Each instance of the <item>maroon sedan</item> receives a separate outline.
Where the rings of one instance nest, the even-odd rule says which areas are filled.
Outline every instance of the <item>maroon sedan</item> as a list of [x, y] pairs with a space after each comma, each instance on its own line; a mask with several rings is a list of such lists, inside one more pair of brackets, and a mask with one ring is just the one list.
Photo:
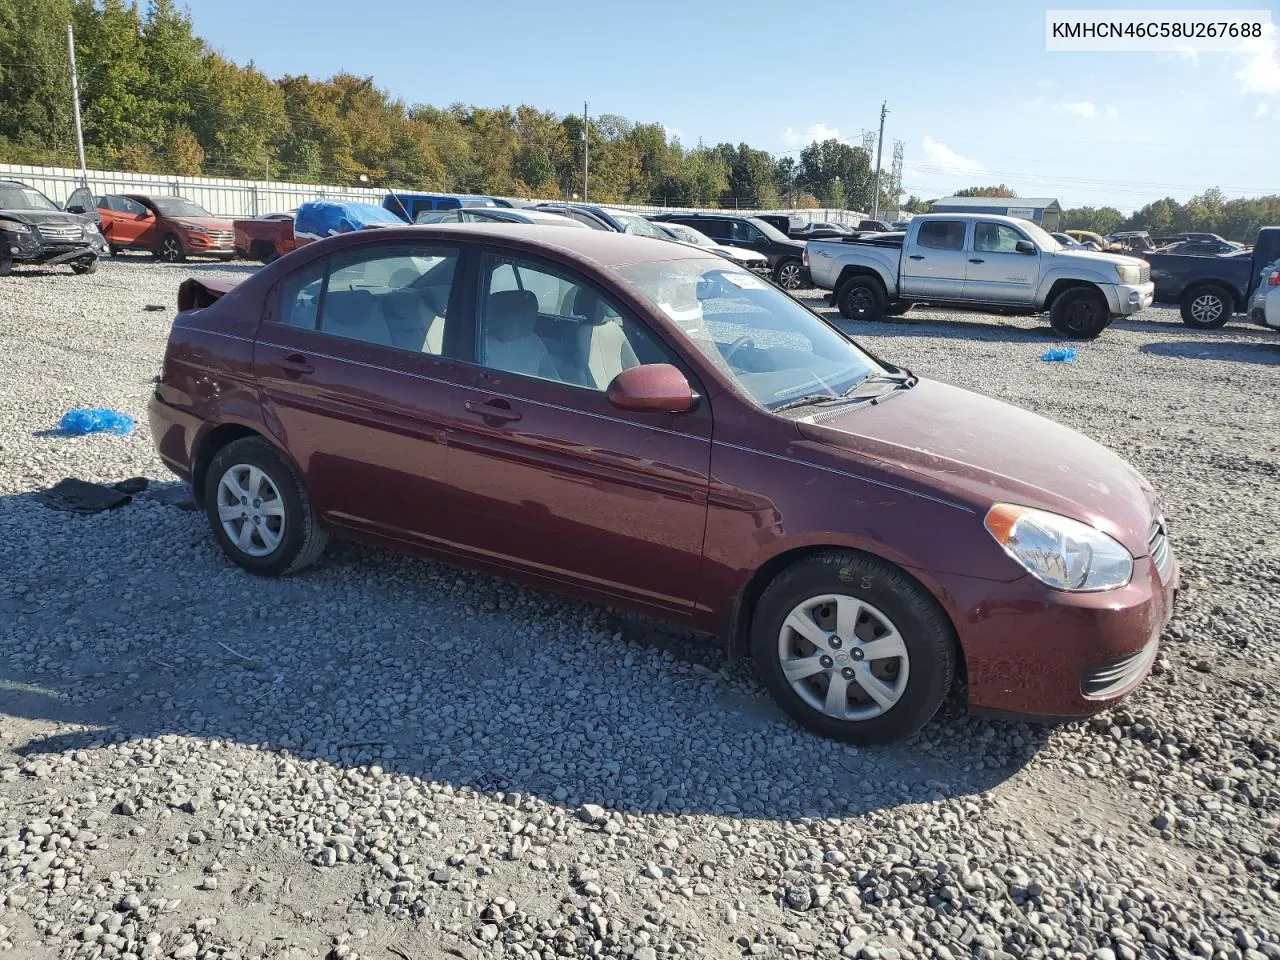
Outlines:
[[1146, 677], [1173, 605], [1177, 575], [1155, 494], [1136, 470], [1096, 443], [1051, 421], [963, 389], [922, 379], [865, 351], [818, 315], [750, 272], [688, 246], [627, 235], [506, 225], [390, 228], [342, 235], [306, 246], [231, 288], [191, 279], [185, 283], [150, 415], [159, 454], [202, 500], [216, 538], [231, 559], [256, 575], [288, 574], [316, 561], [333, 535], [419, 551], [721, 635], [733, 651], [750, 654], [766, 687], [788, 713], [814, 731], [860, 744], [909, 736], [931, 718], [962, 671], [973, 709], [1042, 717], [1081, 717], [1118, 701]]

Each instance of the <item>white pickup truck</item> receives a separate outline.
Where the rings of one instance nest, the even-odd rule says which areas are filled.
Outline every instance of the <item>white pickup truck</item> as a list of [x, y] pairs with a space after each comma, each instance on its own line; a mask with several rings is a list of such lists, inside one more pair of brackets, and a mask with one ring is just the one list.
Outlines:
[[887, 314], [901, 313], [917, 302], [961, 307], [1039, 313], [1048, 310], [1052, 328], [1061, 336], [1073, 339], [1093, 339], [1116, 317], [1135, 313], [1152, 304], [1154, 289], [1147, 262], [1127, 256], [1066, 249], [1035, 224], [1011, 217], [967, 214], [930, 214], [913, 217], [905, 232], [807, 242], [804, 260], [815, 285], [832, 291], [831, 299], [845, 318], [875, 320]]

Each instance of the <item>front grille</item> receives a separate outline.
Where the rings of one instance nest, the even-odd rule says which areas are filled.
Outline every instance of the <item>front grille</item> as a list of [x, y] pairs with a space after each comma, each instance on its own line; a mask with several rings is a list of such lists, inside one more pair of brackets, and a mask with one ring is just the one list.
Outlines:
[[63, 242], [82, 239], [83, 229], [79, 224], [42, 224], [38, 228], [41, 235], [46, 241], [55, 242]]
[[234, 232], [231, 230], [211, 230], [206, 234], [210, 240], [215, 243], [231, 243], [234, 238]]
[[1159, 578], [1162, 584], [1167, 584], [1172, 576], [1174, 565], [1174, 559], [1168, 540], [1165, 522], [1162, 516], [1157, 516], [1151, 527], [1148, 539], [1150, 555], [1156, 567]]
[[1151, 268], [1149, 263], [1144, 262], [1140, 268], [1140, 282], [1143, 283], [1149, 282], [1151, 278]]
[[1146, 675], [1154, 661], [1158, 650], [1158, 637], [1150, 640], [1144, 647], [1132, 654], [1092, 665], [1085, 670], [1081, 677], [1081, 692], [1086, 698], [1104, 699], [1117, 695], [1138, 682]]

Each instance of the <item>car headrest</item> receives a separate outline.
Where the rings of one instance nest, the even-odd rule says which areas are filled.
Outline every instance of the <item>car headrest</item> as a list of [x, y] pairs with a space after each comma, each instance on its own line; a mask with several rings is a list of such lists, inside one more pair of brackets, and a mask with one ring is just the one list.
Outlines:
[[575, 295], [571, 311], [573, 315], [584, 318], [588, 323], [597, 324], [603, 321], [605, 316], [605, 305], [598, 295], [592, 290], [586, 287], [579, 287]]
[[534, 293], [526, 290], [496, 292], [490, 295], [487, 302], [485, 316], [487, 332], [490, 337], [502, 341], [516, 340], [533, 333], [537, 320], [538, 302]]

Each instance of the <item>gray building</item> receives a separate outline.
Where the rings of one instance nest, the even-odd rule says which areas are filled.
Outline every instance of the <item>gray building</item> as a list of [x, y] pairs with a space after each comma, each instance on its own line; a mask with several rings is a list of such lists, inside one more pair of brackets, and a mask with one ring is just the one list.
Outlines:
[[951, 197], [941, 198], [932, 204], [931, 213], [972, 213], [1011, 216], [1034, 222], [1048, 232], [1054, 232], [1060, 230], [1062, 210], [1058, 200], [1051, 198]]

